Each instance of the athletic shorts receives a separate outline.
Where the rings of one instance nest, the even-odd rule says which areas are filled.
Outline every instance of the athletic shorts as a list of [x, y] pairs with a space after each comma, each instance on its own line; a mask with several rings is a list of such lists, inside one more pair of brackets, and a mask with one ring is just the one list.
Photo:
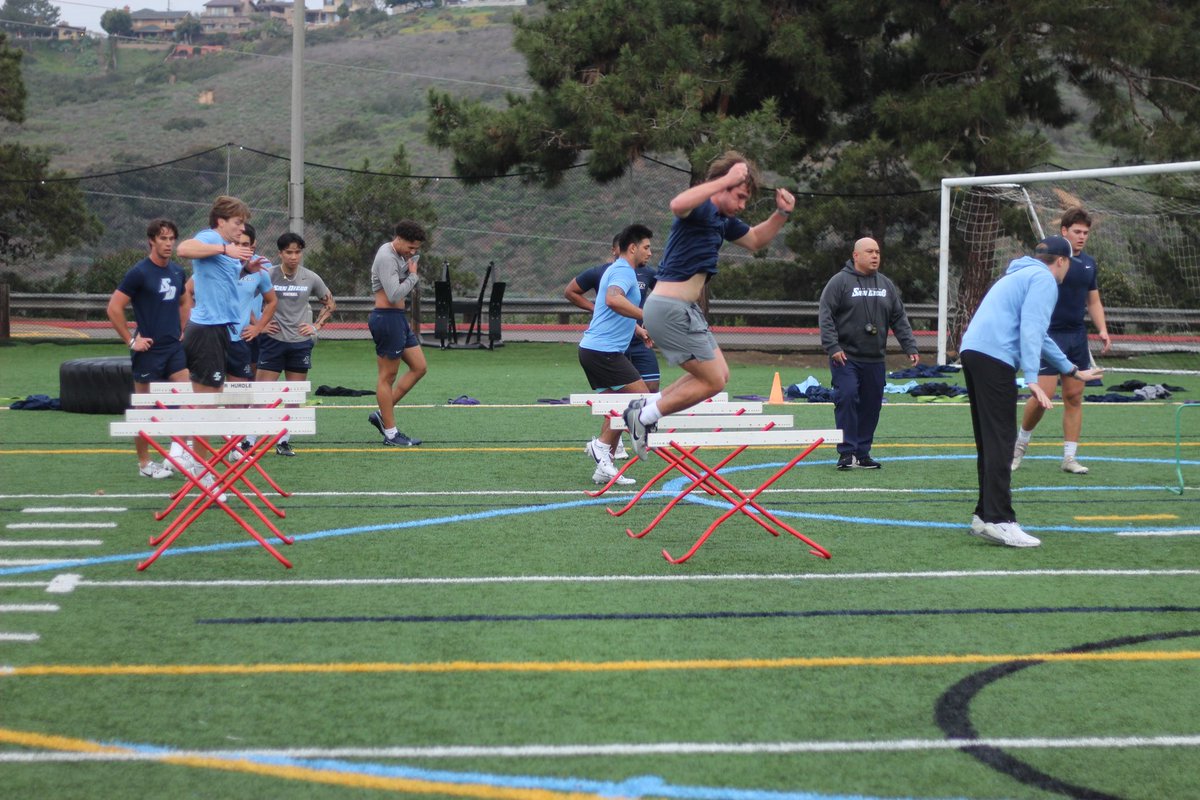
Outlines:
[[184, 335], [184, 346], [191, 381], [204, 386], [219, 388], [224, 384], [228, 348], [231, 343], [231, 326], [223, 324], [213, 325], [203, 325], [189, 322]]
[[[1091, 360], [1086, 329], [1076, 331], [1050, 331], [1049, 336], [1060, 348], [1072, 363], [1081, 369], [1089, 368]], [[1041, 376], [1057, 376], [1061, 373], [1058, 368], [1051, 365], [1043, 358], [1039, 372]]]
[[187, 357], [182, 343], [177, 340], [165, 346], [156, 346], [145, 352], [131, 351], [132, 378], [135, 383], [145, 383], [168, 380], [172, 375], [187, 368]]
[[236, 379], [253, 380], [255, 374], [251, 369], [251, 364], [255, 362], [252, 357], [250, 343], [240, 339], [231, 341], [226, 357], [226, 372], [229, 379]]
[[637, 369], [624, 353], [604, 352], [578, 347], [578, 358], [592, 389], [599, 391], [621, 389], [642, 379]]
[[376, 346], [377, 355], [388, 360], [399, 360], [404, 350], [420, 346], [421, 342], [409, 325], [406, 310], [400, 309], [383, 309], [375, 308], [369, 314], [368, 327]]
[[631, 361], [644, 381], [659, 381], [661, 376], [657, 357], [653, 349], [647, 346], [643, 340], [636, 338], [625, 352], [625, 356]]
[[260, 344], [259, 360], [257, 366], [258, 370], [278, 373], [287, 372], [302, 373], [311, 370], [311, 356], [314, 344], [311, 340], [299, 342], [285, 342], [266, 336]]
[[650, 334], [657, 347], [670, 364], [677, 366], [693, 359], [708, 361], [715, 359], [718, 346], [710, 330], [702, 310], [697, 303], [661, 296], [652, 292], [643, 309], [643, 325]]

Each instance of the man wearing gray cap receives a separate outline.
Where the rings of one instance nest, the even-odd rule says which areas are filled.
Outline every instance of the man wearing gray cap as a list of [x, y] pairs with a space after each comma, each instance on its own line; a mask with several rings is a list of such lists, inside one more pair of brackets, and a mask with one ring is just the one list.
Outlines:
[[1003, 276], [987, 292], [963, 336], [959, 351], [969, 395], [973, 431], [977, 450], [978, 498], [969, 532], [992, 543], [1015, 547], [1037, 547], [1041, 542], [1018, 526], [1011, 500], [1011, 461], [1017, 433], [1014, 410], [1017, 400], [1016, 376], [1020, 370], [1030, 391], [1044, 409], [1052, 408], [1052, 400], [1037, 382], [1041, 358], [1045, 358], [1066, 379], [1086, 381], [1102, 376], [1101, 369], [1082, 369], [1071, 363], [1047, 333], [1059, 288], [1074, 258], [1071, 244], [1061, 236], [1050, 236], [1038, 243], [1033, 255], [1012, 260]]

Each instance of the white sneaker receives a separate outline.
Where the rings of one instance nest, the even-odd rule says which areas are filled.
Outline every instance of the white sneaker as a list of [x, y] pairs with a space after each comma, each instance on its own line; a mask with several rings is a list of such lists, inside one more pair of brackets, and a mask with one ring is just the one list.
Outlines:
[[240, 447], [234, 447], [228, 454], [228, 458], [231, 463], [237, 463], [245, 457]]
[[593, 482], [597, 484], [604, 485], [609, 483], [611, 479], [616, 478], [615, 483], [618, 485], [634, 485], [636, 481], [623, 475], [618, 475], [618, 471], [612, 463], [598, 462], [592, 477]]
[[[195, 470], [195, 462], [190, 456], [183, 454], [175, 457], [176, 459], [185, 470], [194, 474]], [[163, 468], [167, 471], [168, 475], [176, 475], [177, 471], [170, 461], [164, 461]]]
[[1018, 441], [1015, 445], [1011, 465], [1011, 471], [1016, 471], [1019, 467], [1026, 452], [1027, 444], [1024, 444]]
[[600, 464], [600, 457], [595, 449], [595, 445], [599, 442], [596, 438], [592, 438], [585, 444], [584, 451], [595, 463]]
[[[207, 474], [200, 479], [201, 485], [207, 489], [213, 486], [215, 482], [215, 480], [212, 474]], [[227, 494], [225, 492], [221, 492], [218, 497], [219, 502], [226, 502], [227, 498]]]
[[1005, 523], [984, 523], [983, 531], [979, 535], [984, 538], [999, 544], [1019, 548], [1036, 547], [1042, 544], [1040, 540], [1028, 534], [1015, 521]]
[[139, 474], [144, 477], [148, 477], [156, 480], [166, 478], [172, 476], [172, 471], [163, 467], [165, 466], [153, 461], [148, 461], [146, 465], [139, 467]]
[[619, 438], [617, 443], [613, 451], [612, 456], [613, 460], [625, 460], [629, 458], [629, 455], [624, 445], [623, 438]]
[[970, 523], [970, 532], [975, 535], [980, 535], [983, 531], [985, 527], [985, 523], [983, 521], [977, 514], [973, 514]]
[[1073, 456], [1069, 458], [1064, 458], [1061, 464], [1062, 471], [1073, 474], [1086, 474], [1090, 471], [1087, 467], [1079, 463]]

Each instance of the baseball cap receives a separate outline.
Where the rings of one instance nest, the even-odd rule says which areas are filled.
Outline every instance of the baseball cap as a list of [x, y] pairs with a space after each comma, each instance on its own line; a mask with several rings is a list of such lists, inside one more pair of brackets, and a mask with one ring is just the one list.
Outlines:
[[1053, 235], [1043, 239], [1035, 248], [1034, 255], [1049, 255], [1069, 258], [1073, 261], [1077, 261], [1073, 254], [1073, 249], [1070, 243], [1063, 237], [1059, 235]]

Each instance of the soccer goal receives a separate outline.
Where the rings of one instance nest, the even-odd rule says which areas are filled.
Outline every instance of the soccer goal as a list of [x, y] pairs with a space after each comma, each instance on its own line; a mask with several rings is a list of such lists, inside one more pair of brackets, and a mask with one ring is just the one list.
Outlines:
[[1113, 346], [1108, 356], [1099, 357], [1100, 343], [1096, 341], [1092, 354], [1106, 370], [1200, 375], [1200, 161], [1130, 167], [955, 178], [942, 180], [938, 312], [938, 359], [944, 364], [948, 352], [957, 352], [959, 338], [989, 286], [1016, 256], [1031, 252], [1038, 239], [1058, 232], [1062, 211], [1081, 205], [1094, 219], [1085, 251], [1097, 259], [1099, 289]]

